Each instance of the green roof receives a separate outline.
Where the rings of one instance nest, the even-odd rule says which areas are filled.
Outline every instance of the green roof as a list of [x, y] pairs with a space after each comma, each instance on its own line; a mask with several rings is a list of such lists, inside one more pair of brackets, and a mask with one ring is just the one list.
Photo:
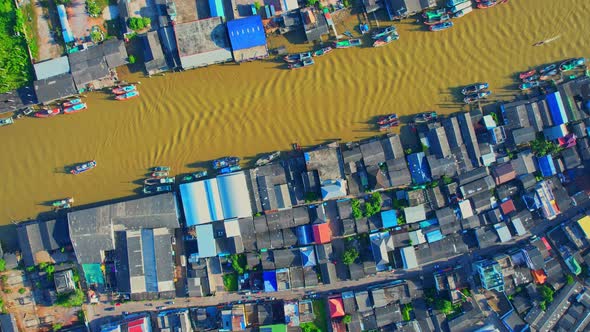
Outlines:
[[284, 324], [272, 324], [274, 325], [269, 325], [261, 326], [259, 329], [260, 332], [286, 332], [287, 330], [287, 326]]

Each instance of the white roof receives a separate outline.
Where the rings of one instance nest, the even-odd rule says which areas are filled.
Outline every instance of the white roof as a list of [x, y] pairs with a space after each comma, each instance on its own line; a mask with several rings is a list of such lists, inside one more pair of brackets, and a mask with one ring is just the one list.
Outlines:
[[70, 67], [67, 55], [62, 57], [49, 60], [34, 64], [35, 73], [37, 80], [41, 80], [70, 72]]
[[465, 200], [458, 203], [460, 210], [462, 219], [465, 219], [470, 217], [474, 215], [473, 212], [471, 204], [469, 200]]
[[415, 250], [413, 246], [411, 247], [405, 247], [401, 249], [401, 253], [403, 262], [403, 265], [404, 269], [412, 269], [418, 267], [418, 265]]
[[249, 193], [244, 172], [236, 172], [234, 173], [221, 175], [217, 177], [217, 182], [221, 199], [224, 218], [242, 218], [252, 216], [252, 210]]
[[425, 220], [426, 216], [425, 209], [423, 204], [417, 206], [404, 208], [404, 212], [407, 224], [408, 223], [413, 223]]
[[412, 242], [413, 245], [416, 245], [421, 244], [426, 242], [426, 238], [425, 238], [424, 234], [421, 229], [417, 229], [419, 230], [412, 231], [408, 233], [409, 237]]
[[229, 220], [226, 220], [224, 224], [226, 236], [228, 237], [232, 237], [239, 236], [241, 235], [239, 226], [238, 219], [233, 219]]

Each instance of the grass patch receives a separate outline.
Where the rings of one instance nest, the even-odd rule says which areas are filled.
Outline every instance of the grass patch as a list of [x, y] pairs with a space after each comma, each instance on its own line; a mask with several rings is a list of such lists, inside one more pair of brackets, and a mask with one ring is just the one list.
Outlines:
[[237, 291], [238, 289], [238, 278], [237, 274], [233, 273], [229, 273], [231, 274], [227, 274], [223, 275], [223, 282], [225, 290], [229, 292], [232, 291]]
[[58, 295], [57, 299], [56, 304], [60, 306], [69, 308], [72, 307], [77, 307], [81, 306], [84, 302], [84, 294], [80, 289], [76, 289], [75, 291]]
[[0, 0], [0, 93], [10, 91], [28, 84], [32, 79], [32, 67], [27, 49], [27, 43], [25, 37], [25, 20], [22, 12], [15, 7], [14, 2], [7, 0]]
[[406, 321], [410, 321], [411, 317], [411, 313], [413, 309], [413, 307], [411, 303], [407, 303], [402, 306], [402, 316], [405, 322]]
[[23, 14], [25, 31], [27, 38], [29, 47], [32, 55], [34, 59], [38, 59], [39, 53], [39, 46], [37, 28], [37, 16], [33, 7], [33, 3], [29, 3], [21, 7], [21, 10]]

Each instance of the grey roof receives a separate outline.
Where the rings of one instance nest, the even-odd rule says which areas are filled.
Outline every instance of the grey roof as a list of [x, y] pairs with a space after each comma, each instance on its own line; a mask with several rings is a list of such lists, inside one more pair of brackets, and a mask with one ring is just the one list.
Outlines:
[[68, 73], [64, 74], [41, 80], [34, 81], [34, 85], [35, 93], [39, 102], [44, 104], [55, 100], [68, 97], [77, 94], [78, 92], [74, 85], [73, 76]]
[[579, 150], [582, 159], [585, 160], [590, 160], [590, 137], [584, 137], [586, 138], [578, 139], [577, 142], [577, 146]]
[[542, 131], [544, 125], [543, 121], [543, 117], [541, 115], [541, 110], [545, 111], [545, 100], [540, 100], [542, 101], [532, 102], [526, 105], [527, 112], [528, 118], [532, 128], [537, 132]]
[[484, 191], [471, 197], [470, 200], [472, 204], [473, 209], [475, 210], [474, 212], [478, 213], [486, 210], [490, 208], [491, 208], [492, 200], [492, 194], [488, 191]]
[[356, 162], [361, 160], [362, 156], [360, 148], [359, 149], [358, 145], [347, 150], [342, 150], [342, 155], [344, 163]]
[[526, 190], [535, 186], [537, 182], [535, 176], [531, 173], [527, 173], [529, 174], [525, 174], [518, 177], [518, 179], [522, 184], [524, 189]]
[[502, 113], [506, 129], [515, 129], [525, 127], [530, 127], [526, 105], [530, 101], [517, 101], [513, 102], [502, 104]]
[[450, 207], [446, 207], [435, 211], [436, 217], [439, 223], [441, 230], [442, 234], [450, 234], [458, 231], [462, 228], [460, 224], [457, 220], [454, 212]]
[[395, 16], [400, 16], [411, 15], [415, 13], [419, 12], [427, 8], [432, 7], [436, 5], [436, 0], [391, 0], [392, 8]]
[[445, 131], [444, 127], [435, 127], [430, 129], [428, 133], [428, 139], [430, 144], [430, 148], [431, 152], [439, 158], [444, 158], [450, 155], [450, 148]]
[[460, 185], [463, 185], [474, 181], [483, 178], [488, 175], [489, 175], [489, 172], [487, 167], [479, 167], [467, 172], [463, 173], [458, 177], [458, 181]]
[[327, 263], [323, 263], [319, 264], [320, 271], [323, 284], [330, 284], [336, 281], [337, 281], [336, 268], [335, 264], [331, 262], [325, 262]]
[[534, 161], [534, 155], [531, 150], [526, 150], [518, 153], [516, 159], [511, 160], [512, 166], [515, 171], [517, 176], [519, 175], [530, 174], [534, 173], [537, 169], [536, 164]]
[[415, 251], [417, 262], [419, 266], [441, 259], [468, 252], [468, 248], [459, 234], [451, 234], [438, 241], [429, 244], [425, 243], [418, 246], [419, 249]]
[[443, 176], [454, 177], [457, 173], [457, 164], [455, 159], [452, 155], [445, 158], [438, 158], [434, 155], [427, 156], [428, 163], [430, 167], [431, 175], [434, 178], [439, 178]]
[[68, 54], [68, 59], [69, 57], [71, 71], [77, 90], [85, 89], [87, 84], [95, 80], [101, 79], [109, 76], [109, 68], [105, 59], [102, 47], [100, 46], [94, 46], [82, 51]]
[[520, 145], [526, 144], [536, 139], [536, 132], [534, 128], [532, 127], [524, 127], [526, 128], [513, 129], [511, 133], [512, 139], [512, 143], [517, 146]]
[[492, 246], [498, 242], [499, 241], [499, 237], [497, 232], [495, 231], [493, 227], [484, 227], [476, 229], [475, 233], [479, 248], [483, 249]]
[[147, 34], [143, 35], [144, 49], [144, 63], [146, 72], [151, 75], [157, 73], [168, 70], [169, 68], [164, 55], [160, 41], [159, 36], [157, 31], [149, 31]]
[[301, 266], [301, 258], [300, 253], [298, 249], [282, 249], [280, 250], [274, 250], [273, 252], [274, 260], [276, 268], [287, 268], [293, 266]]
[[506, 224], [507, 223], [501, 222], [495, 225], [494, 224], [494, 228], [498, 234], [500, 242], [506, 242], [512, 239], [512, 236]]
[[249, 217], [247, 218], [243, 218], [238, 220], [243, 246], [246, 251], [253, 251], [257, 250], [256, 241], [256, 237], [254, 225], [253, 218]]
[[232, 60], [232, 55], [226, 27], [223, 23], [221, 17], [213, 17], [209, 18], [190, 22], [176, 24], [174, 27], [181, 64], [184, 69], [200, 67]]
[[477, 141], [471, 117], [469, 113], [462, 113], [457, 116], [463, 139], [471, 162], [474, 168], [480, 166], [480, 159], [481, 155]]
[[114, 230], [150, 228], [158, 228], [163, 227], [171, 229], [179, 228], [175, 195], [172, 192], [113, 204], [68, 213], [69, 234], [79, 264], [99, 263], [102, 261], [101, 252], [114, 249], [113, 234]]
[[342, 179], [343, 175], [341, 169], [341, 164], [337, 149], [332, 147], [321, 147], [314, 150], [305, 152], [306, 163], [306, 167], [308, 171], [318, 170], [317, 171], [320, 181]]
[[57, 220], [24, 222], [17, 226], [17, 233], [20, 250], [26, 266], [33, 266], [46, 261], [41, 255], [47, 255], [48, 251], [56, 250], [69, 244], [67, 222], [63, 219]]
[[15, 317], [11, 314], [0, 314], [0, 331], [5, 332], [17, 332], [19, 331], [16, 323]]
[[405, 155], [401, 141], [401, 137], [396, 134], [390, 134], [385, 138], [381, 140], [381, 141], [385, 155], [385, 160], [398, 159], [405, 159]]
[[434, 209], [439, 209], [447, 205], [447, 202], [439, 186], [436, 187], [427, 189], [426, 192], [428, 199], [433, 210]]
[[35, 75], [37, 80], [41, 80], [63, 74], [69, 73], [70, 69], [69, 62], [67, 56], [63, 56], [61, 57], [37, 63], [34, 64]]
[[348, 219], [352, 218], [352, 213], [351, 200], [350, 200], [344, 199], [346, 200], [338, 200], [337, 203], [339, 217], [342, 219]]
[[489, 175], [483, 178], [467, 184], [460, 187], [460, 190], [464, 198], [468, 198], [480, 193], [493, 189], [495, 186], [494, 180]]
[[[304, 279], [304, 274], [303, 269], [304, 268], [295, 266], [296, 267], [290, 267], [289, 270], [290, 272], [291, 288], [301, 288], [305, 286]], [[322, 277], [323, 279], [323, 275], [322, 273]], [[326, 281], [323, 282], [326, 283]]]
[[465, 145], [461, 145], [461, 146], [454, 148], [451, 149], [451, 152], [456, 160], [458, 173], [461, 174], [470, 171], [474, 168], [472, 163], [470, 162], [468, 153], [467, 152]]
[[461, 130], [458, 121], [456, 117], [452, 117], [443, 119], [442, 124], [445, 131], [448, 143], [451, 148], [456, 148], [463, 145], [463, 140], [461, 134]]
[[411, 184], [411, 176], [405, 158], [397, 158], [399, 159], [389, 160], [386, 163], [389, 174], [390, 183], [392, 187], [405, 186]]
[[426, 216], [425, 212], [424, 205], [419, 205], [417, 206], [404, 208], [404, 212], [405, 218], [407, 223], [412, 223], [425, 220]]
[[383, 147], [380, 141], [374, 139], [373, 141], [361, 143], [360, 146], [361, 154], [362, 154], [365, 166], [369, 167], [370, 166], [377, 166], [385, 161], [385, 155]]
[[100, 45], [104, 54], [107, 66], [111, 69], [124, 65], [128, 63], [127, 59], [128, 57], [126, 49], [123, 40], [115, 39], [108, 39]]
[[581, 165], [581, 160], [579, 155], [575, 147], [571, 147], [562, 151], [561, 153], [566, 169], [571, 169], [577, 167]]
[[573, 133], [579, 138], [582, 138], [587, 136], [587, 128], [584, 122], [579, 122], [570, 125]]
[[496, 192], [498, 196], [499, 200], [503, 200], [507, 198], [511, 197], [517, 193], [519, 189], [515, 181], [513, 181], [500, 185], [496, 187]]

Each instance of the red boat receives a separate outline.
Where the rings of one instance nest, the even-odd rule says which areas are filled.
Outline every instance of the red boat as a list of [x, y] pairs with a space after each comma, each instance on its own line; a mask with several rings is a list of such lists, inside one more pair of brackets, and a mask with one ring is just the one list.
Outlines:
[[385, 116], [379, 117], [378, 121], [377, 122], [378, 125], [383, 125], [387, 124], [391, 122], [398, 121], [397, 116], [398, 115], [394, 113]]
[[40, 118], [46, 118], [55, 116], [61, 113], [61, 112], [60, 108], [55, 108], [53, 109], [44, 109], [40, 111], [35, 113], [34, 116]]
[[124, 94], [128, 92], [136, 90], [136, 86], [134, 85], [129, 85], [125, 86], [120, 86], [116, 88], [115, 87], [112, 91], [115, 95], [119, 95]]
[[61, 105], [65, 108], [69, 107], [82, 103], [81, 99], [80, 98], [77, 98], [66, 101]]
[[519, 78], [522, 80], [526, 79], [536, 74], [536, 69], [532, 69], [532, 70], [525, 72], [519, 74]]
[[391, 129], [391, 128], [399, 126], [399, 120], [396, 119], [386, 124], [380, 125], [379, 128], [380, 131], [385, 131]]
[[139, 97], [139, 93], [137, 90], [133, 90], [120, 95], [118, 95], [114, 98], [117, 100], [123, 101], [126, 100], [133, 99], [131, 98]]

